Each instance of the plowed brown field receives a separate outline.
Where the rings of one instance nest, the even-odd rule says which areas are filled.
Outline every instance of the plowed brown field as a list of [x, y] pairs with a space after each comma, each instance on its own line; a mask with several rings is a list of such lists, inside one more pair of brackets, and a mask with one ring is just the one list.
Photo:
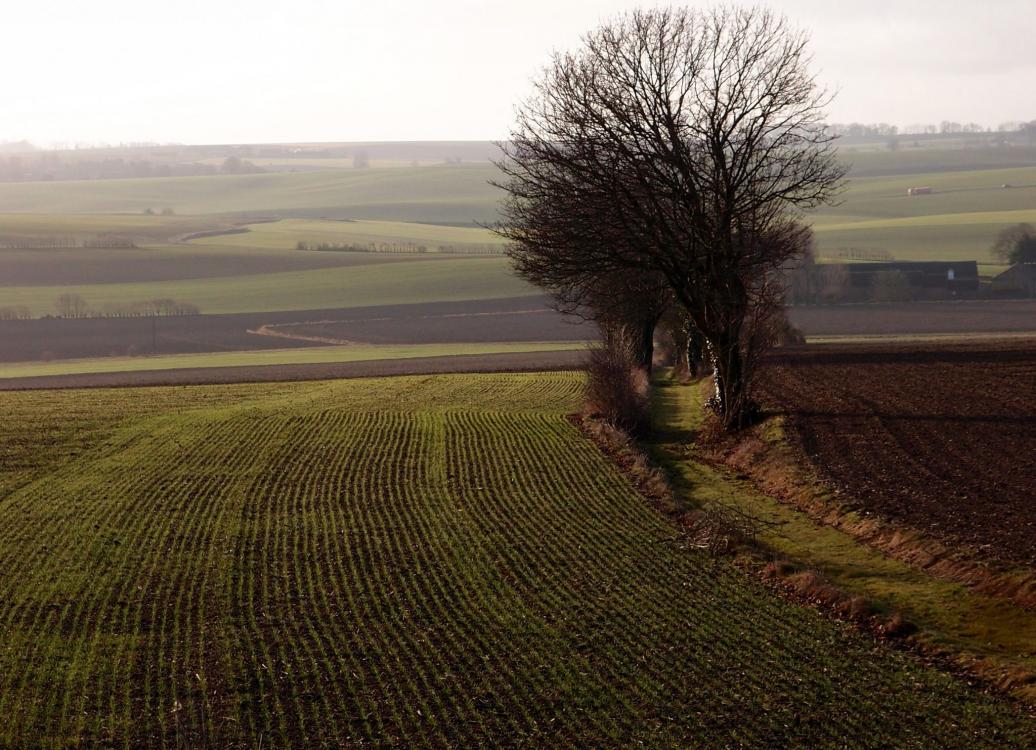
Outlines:
[[981, 547], [985, 553], [1018, 563], [1036, 565], [1036, 340], [1021, 342], [990, 342], [978, 344], [813, 346], [790, 350], [770, 359], [764, 378], [764, 395], [770, 406], [786, 413], [793, 434], [822, 477], [867, 511], [911, 525], [945, 541]]

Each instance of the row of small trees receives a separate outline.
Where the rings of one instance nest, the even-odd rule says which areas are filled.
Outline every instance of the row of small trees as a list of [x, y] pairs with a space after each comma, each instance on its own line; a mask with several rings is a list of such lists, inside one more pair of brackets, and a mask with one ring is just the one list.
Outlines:
[[416, 243], [392, 243], [380, 242], [358, 243], [317, 243], [302, 241], [297, 241], [296, 249], [302, 251], [347, 252], [411, 254], [435, 253], [440, 254], [471, 255], [501, 255], [505, 251], [497, 245], [484, 245], [470, 244], [430, 246]]
[[85, 318], [167, 317], [196, 315], [201, 312], [196, 305], [165, 298], [143, 301], [120, 303], [106, 303], [100, 308], [90, 308], [86, 301], [81, 295], [74, 293], [64, 293], [58, 297], [55, 303], [57, 317], [74, 319]]
[[18, 305], [8, 306], [0, 307], [0, 321], [15, 320], [27, 320], [32, 318], [31, 310], [26, 306]]
[[130, 238], [112, 235], [103, 235], [82, 240], [76, 237], [64, 236], [38, 237], [22, 237], [12, 236], [0, 237], [0, 248], [7, 249], [74, 249], [78, 248], [95, 249], [127, 249], [136, 247], [135, 242]]
[[811, 76], [806, 35], [791, 28], [785, 19], [766, 10], [721, 8], [707, 11], [669, 9], [632, 12], [588, 34], [577, 52], [556, 55], [520, 112], [501, 166], [506, 196], [498, 232], [511, 242], [509, 252], [519, 275], [553, 293], [562, 309], [600, 321], [608, 347], [625, 346], [642, 372], [649, 368], [654, 329], [666, 315], [700, 339], [715, 376], [716, 393], [710, 404], [727, 430], [746, 426], [757, 412], [750, 390], [757, 357], [783, 327], [782, 270], [803, 254], [812, 237], [801, 212], [829, 201], [839, 189], [847, 170], [836, 161], [832, 135], [823, 123], [823, 109], [829, 99]]

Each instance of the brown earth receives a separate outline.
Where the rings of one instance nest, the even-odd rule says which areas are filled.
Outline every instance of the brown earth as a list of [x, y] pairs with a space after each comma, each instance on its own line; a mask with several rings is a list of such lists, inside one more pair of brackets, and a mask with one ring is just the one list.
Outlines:
[[0, 379], [0, 390], [18, 390], [216, 384], [315, 380], [451, 373], [478, 373], [566, 370], [581, 368], [585, 352], [581, 350], [553, 351], [445, 356], [357, 362], [172, 369], [168, 370], [44, 376]]
[[573, 325], [570, 320], [547, 308], [546, 297], [514, 298], [339, 309], [152, 318], [119, 318], [105, 319], [0, 321], [0, 362], [11, 362], [147, 354], [193, 353], [312, 346], [320, 345], [319, 341], [251, 334], [264, 326], [291, 326], [287, 330], [309, 331], [309, 321], [333, 320], [338, 339], [375, 343], [525, 342], [589, 340], [595, 335], [592, 325]]
[[841, 500], [857, 504], [860, 511], [907, 524], [949, 544], [962, 543], [989, 556], [1026, 565], [1036, 565], [1036, 340], [964, 344], [812, 346], [788, 350], [769, 359], [761, 383], [767, 406], [786, 415], [791, 434], [820, 476], [839, 492]]
[[1036, 332], [1036, 299], [1022, 300], [984, 300], [818, 306], [799, 306], [788, 309], [789, 320], [807, 336], [815, 337], [832, 336], [885, 336], [908, 335], [1029, 332]]
[[542, 299], [499, 300], [499, 309], [475, 309], [441, 313], [422, 305], [396, 313], [298, 323], [268, 324], [259, 332], [282, 339], [295, 339], [336, 344], [357, 342], [381, 344], [550, 341], [588, 340], [596, 335], [594, 326], [581, 324], [578, 319], [563, 316], [545, 306]]

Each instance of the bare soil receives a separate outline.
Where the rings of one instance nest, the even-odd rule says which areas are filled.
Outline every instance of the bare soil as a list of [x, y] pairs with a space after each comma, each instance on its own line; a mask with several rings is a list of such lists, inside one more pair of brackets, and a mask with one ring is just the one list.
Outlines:
[[788, 308], [789, 320], [807, 336], [877, 336], [988, 333], [1036, 332], [1036, 300], [981, 300], [823, 306], [803, 306]]
[[769, 407], [786, 415], [791, 433], [821, 477], [863, 512], [906, 523], [948, 543], [964, 543], [996, 558], [1028, 565], [1036, 564], [1036, 340], [965, 344], [813, 346], [792, 349], [771, 358], [763, 374], [763, 391]]
[[571, 324], [566, 318], [548, 308], [546, 297], [519, 298], [369, 307], [361, 308], [156, 318], [0, 321], [0, 362], [10, 362], [148, 354], [194, 353], [313, 346], [321, 345], [321, 341], [251, 334], [264, 326], [288, 326], [286, 332], [300, 334], [318, 332], [322, 324], [310, 325], [310, 321], [332, 320], [335, 337], [366, 343], [421, 343], [555, 341], [589, 340], [594, 334], [593, 326]]

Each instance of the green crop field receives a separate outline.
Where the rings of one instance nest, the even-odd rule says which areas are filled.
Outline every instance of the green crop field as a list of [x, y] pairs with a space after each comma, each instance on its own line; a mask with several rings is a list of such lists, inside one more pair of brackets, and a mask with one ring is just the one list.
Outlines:
[[9, 378], [95, 373], [152, 371], [185, 368], [205, 368], [335, 363], [503, 353], [520, 353], [575, 350], [587, 346], [582, 342], [492, 342], [488, 343], [417, 344], [409, 345], [352, 345], [240, 351], [129, 357], [118, 356], [38, 362], [0, 363], [0, 379]]
[[464, 258], [466, 257], [427, 259], [360, 266], [344, 266], [311, 270], [167, 281], [80, 285], [0, 287], [0, 305], [24, 305], [38, 315], [53, 313], [55, 298], [64, 293], [78, 293], [95, 309], [109, 303], [165, 298], [196, 304], [204, 314], [361, 307], [365, 306], [517, 297], [538, 294], [537, 290], [511, 274], [508, 259], [501, 257]]
[[[1014, 223], [1036, 221], [1036, 167], [1014, 169], [982, 170], [859, 178], [852, 180], [839, 205], [819, 212], [814, 218], [818, 255], [836, 256], [840, 250], [855, 247], [887, 250], [894, 258], [906, 260], [944, 259], [970, 259], [987, 262], [992, 259], [989, 250], [999, 231]], [[913, 186], [930, 186], [934, 192], [929, 195], [908, 196], [906, 190]]]
[[0, 183], [0, 213], [139, 213], [148, 208], [170, 207], [178, 214], [215, 214], [261, 212], [310, 217], [328, 216], [437, 223], [464, 223], [494, 219], [498, 192], [486, 183], [497, 173], [493, 165], [483, 164], [390, 169], [344, 170], [298, 173], [273, 173], [249, 175], [22, 183]]
[[[36, 315], [54, 313], [54, 298], [66, 292], [80, 293], [93, 308], [165, 297], [196, 305], [205, 313], [311, 309], [517, 296], [532, 293], [529, 287], [515, 279], [504, 259], [475, 259], [437, 268], [408, 262], [391, 268], [353, 267], [353, 260], [312, 253], [300, 258], [296, 242], [477, 247], [500, 246], [500, 239], [475, 224], [495, 220], [499, 192], [488, 183], [499, 174], [490, 163], [283, 173], [249, 175], [0, 184], [0, 239], [54, 237], [88, 238], [109, 232], [136, 241], [139, 251], [90, 250], [78, 255], [0, 249], [0, 306], [27, 305]], [[1036, 148], [948, 148], [925, 145], [894, 152], [880, 149], [847, 149], [843, 155], [853, 163], [853, 173], [841, 203], [805, 217], [815, 225], [817, 255], [832, 260], [857, 249], [880, 251], [900, 260], [973, 259], [987, 266], [993, 261], [989, 249], [999, 231], [1015, 222], [1036, 222]], [[247, 225], [247, 232], [179, 241], [193, 232], [228, 229], [254, 218], [281, 220]], [[931, 186], [932, 195], [907, 197], [907, 187]], [[144, 216], [142, 210], [173, 208], [174, 216]], [[18, 276], [6, 270], [17, 264]]]
[[676, 531], [564, 417], [576, 406], [582, 381], [573, 374], [424, 377], [300, 384], [18, 393], [0, 393], [0, 735], [0, 745], [12, 747], [649, 747], [1032, 747], [1033, 723], [1015, 709], [813, 612], [779, 598], [725, 561], [686, 547]]

